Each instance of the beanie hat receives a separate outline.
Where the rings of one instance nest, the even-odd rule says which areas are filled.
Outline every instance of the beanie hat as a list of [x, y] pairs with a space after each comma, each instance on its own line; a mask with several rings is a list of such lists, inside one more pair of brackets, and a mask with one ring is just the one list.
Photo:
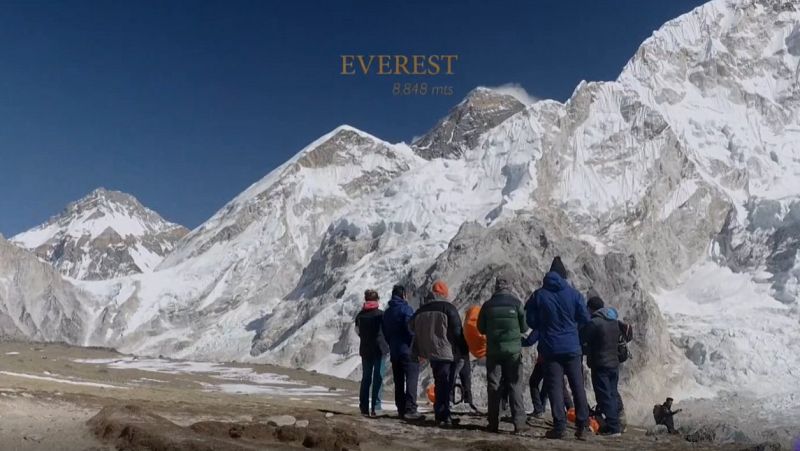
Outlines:
[[508, 278], [503, 274], [499, 274], [496, 276], [495, 283], [495, 291], [504, 290], [509, 289], [510, 285]]
[[405, 298], [405, 287], [402, 285], [397, 284], [399, 285], [394, 285], [392, 289], [392, 296], [396, 296], [400, 298]]
[[553, 260], [549, 270], [549, 272], [555, 272], [564, 279], [567, 279], [567, 271], [562, 261], [560, 256], [556, 256]]
[[436, 280], [432, 286], [432, 293], [444, 298], [449, 298], [449, 290], [447, 285], [444, 281], [440, 280]]
[[602, 309], [604, 306], [604, 301], [598, 296], [594, 296], [588, 299], [587, 305], [588, 309], [593, 312]]
[[372, 289], [366, 289], [364, 293], [364, 297], [365, 301], [377, 301], [379, 298], [378, 292]]

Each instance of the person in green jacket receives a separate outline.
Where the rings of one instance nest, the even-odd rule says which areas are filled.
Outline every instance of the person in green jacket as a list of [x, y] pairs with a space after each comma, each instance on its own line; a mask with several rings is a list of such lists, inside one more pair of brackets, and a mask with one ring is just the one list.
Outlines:
[[490, 299], [483, 304], [478, 319], [478, 331], [487, 336], [487, 353], [486, 358], [488, 401], [488, 432], [498, 432], [501, 395], [504, 391], [508, 394], [515, 434], [525, 430], [526, 415], [523, 399], [523, 368], [521, 348], [521, 336], [528, 330], [521, 302], [510, 290], [509, 280], [504, 275], [497, 275], [494, 293]]

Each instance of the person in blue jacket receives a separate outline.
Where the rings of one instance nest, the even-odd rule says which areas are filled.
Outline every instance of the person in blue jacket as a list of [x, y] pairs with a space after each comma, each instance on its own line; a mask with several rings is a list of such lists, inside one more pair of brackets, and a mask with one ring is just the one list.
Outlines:
[[400, 419], [417, 420], [422, 417], [417, 411], [417, 401], [419, 370], [419, 362], [411, 358], [411, 344], [414, 336], [407, 324], [415, 312], [405, 299], [406, 291], [402, 285], [395, 285], [392, 290], [392, 297], [388, 304], [388, 308], [383, 315], [383, 332], [390, 349], [390, 357], [395, 389], [395, 402]]
[[563, 378], [565, 374], [572, 392], [576, 411], [576, 439], [586, 440], [591, 433], [588, 424], [589, 409], [584, 384], [582, 365], [582, 350], [578, 330], [590, 321], [585, 299], [567, 280], [567, 271], [560, 257], [555, 257], [548, 272], [544, 278], [542, 287], [534, 292], [526, 303], [526, 322], [531, 329], [539, 332], [538, 351], [544, 361], [544, 384], [548, 391], [553, 419], [553, 428], [547, 432], [545, 436], [552, 439], [563, 439], [566, 431], [566, 415], [563, 397]]

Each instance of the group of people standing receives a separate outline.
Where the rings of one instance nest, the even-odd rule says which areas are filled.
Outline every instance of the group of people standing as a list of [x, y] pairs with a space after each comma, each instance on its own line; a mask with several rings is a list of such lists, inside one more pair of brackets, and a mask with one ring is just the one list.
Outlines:
[[[589, 429], [589, 407], [584, 386], [583, 358], [586, 354], [597, 404], [593, 414], [602, 421], [601, 435], [617, 435], [622, 432], [619, 417], [621, 399], [618, 391], [619, 365], [626, 358], [621, 352], [632, 338], [631, 327], [619, 321], [617, 311], [606, 306], [598, 293], [590, 292], [588, 301], [567, 281], [568, 275], [560, 257], [556, 257], [544, 278], [542, 286], [533, 293], [524, 305], [512, 291], [509, 278], [501, 274], [496, 274], [493, 294], [483, 305], [469, 307], [463, 325], [457, 308], [449, 301], [449, 291], [445, 281], [435, 280], [416, 313], [406, 301], [406, 289], [399, 285], [394, 286], [387, 310], [383, 313], [378, 307], [378, 294], [367, 289], [364, 307], [355, 320], [360, 338], [363, 374], [360, 401], [361, 414], [372, 415], [380, 408], [380, 390], [383, 356], [389, 354], [395, 386], [395, 402], [400, 418], [413, 421], [422, 417], [417, 410], [418, 381], [421, 361], [426, 360], [431, 367], [435, 388], [434, 412], [437, 426], [448, 427], [457, 423], [450, 413], [451, 396], [456, 379], [461, 378], [463, 401], [475, 409], [470, 388], [470, 355], [486, 359], [488, 411], [488, 432], [499, 432], [500, 404], [507, 399], [515, 434], [526, 431], [527, 418], [523, 398], [524, 376], [522, 348], [538, 343], [538, 359], [529, 383], [534, 405], [533, 416], [540, 417], [544, 411], [544, 394], [550, 399], [554, 427], [546, 433], [546, 438], [561, 439], [566, 435], [567, 409], [572, 404], [575, 410], [576, 438], [584, 440], [593, 432]], [[565, 377], [572, 396], [566, 390]]]

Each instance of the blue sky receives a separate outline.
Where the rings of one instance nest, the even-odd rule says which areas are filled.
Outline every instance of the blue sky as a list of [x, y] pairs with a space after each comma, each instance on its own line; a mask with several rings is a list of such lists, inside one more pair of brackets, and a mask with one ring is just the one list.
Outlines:
[[[193, 228], [205, 220], [226, 202], [316, 138], [344, 122], [392, 142], [406, 141], [425, 132], [473, 87], [517, 83], [537, 97], [566, 100], [580, 80], [613, 80], [641, 42], [662, 24], [704, 2], [697, 1], [583, 0], [505, 1], [286, 1], [70, 1], [0, 1], [0, 232], [7, 237], [36, 225], [98, 186], [130, 192], [166, 218]], [[341, 76], [340, 54], [458, 54], [453, 76], [422, 77]], [[400, 81], [452, 87], [453, 96], [392, 96], [392, 83]]]

